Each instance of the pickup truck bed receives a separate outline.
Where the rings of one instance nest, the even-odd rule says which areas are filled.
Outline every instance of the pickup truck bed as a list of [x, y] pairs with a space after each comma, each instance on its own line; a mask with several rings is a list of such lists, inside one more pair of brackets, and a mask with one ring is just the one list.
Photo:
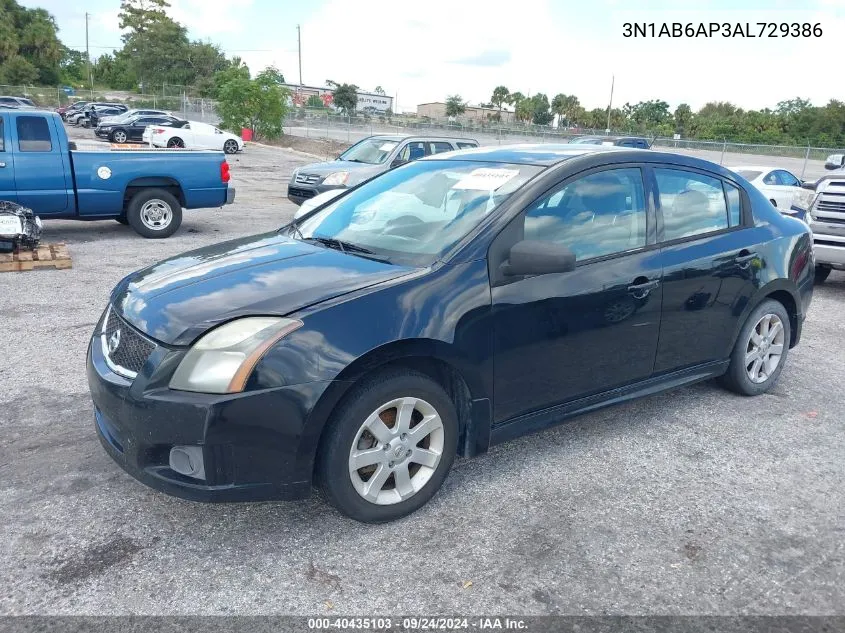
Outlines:
[[65, 219], [96, 220], [112, 218], [131, 225], [145, 237], [157, 238], [170, 236], [181, 223], [182, 209], [221, 207], [234, 199], [234, 188], [229, 186], [229, 169], [223, 153], [218, 151], [130, 150], [93, 151], [72, 149], [59, 115], [50, 111], [0, 111], [0, 200], [10, 200], [31, 208], [43, 219], [61, 218]]

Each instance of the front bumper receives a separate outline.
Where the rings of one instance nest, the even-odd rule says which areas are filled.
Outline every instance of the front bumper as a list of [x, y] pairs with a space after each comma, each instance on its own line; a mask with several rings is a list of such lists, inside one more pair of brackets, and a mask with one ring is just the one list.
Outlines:
[[[252, 501], [302, 498], [310, 494], [314, 454], [312, 437], [306, 428], [309, 413], [330, 382], [318, 382], [281, 388], [227, 395], [202, 394], [170, 390], [160, 376], [162, 367], [169, 376], [181, 358], [183, 351], [157, 347], [135, 379], [130, 381], [112, 372], [106, 362], [96, 336], [88, 349], [87, 376], [93, 402], [96, 432], [107, 453], [127, 472], [142, 483], [168, 494], [195, 501]], [[206, 479], [198, 479], [183, 475], [170, 468], [169, 451], [175, 446], [201, 446]]]
[[314, 185], [302, 184], [289, 184], [287, 192], [287, 198], [297, 205], [300, 205], [307, 200], [327, 191], [337, 189], [344, 189], [344, 185], [328, 185], [318, 184]]
[[94, 132], [96, 136], [106, 138], [108, 138], [110, 134], [111, 130], [103, 130], [99, 128], [95, 128]]

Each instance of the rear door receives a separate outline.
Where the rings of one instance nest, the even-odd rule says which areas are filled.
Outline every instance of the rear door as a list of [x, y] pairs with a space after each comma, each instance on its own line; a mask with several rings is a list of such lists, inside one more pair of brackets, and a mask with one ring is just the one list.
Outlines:
[[43, 115], [32, 114], [14, 116], [15, 124], [12, 129], [12, 141], [16, 155], [15, 160], [15, 179], [19, 203], [33, 209], [37, 214], [46, 216], [65, 213], [68, 208], [69, 199], [67, 189], [65, 155], [62, 151], [57, 132], [49, 119]]
[[757, 256], [751, 212], [736, 185], [711, 173], [685, 168], [655, 165], [653, 171], [658, 203], [658, 238], [661, 244], [660, 255], [663, 272], [663, 303], [660, 336], [654, 373], [663, 373], [728, 357], [738, 318], [754, 291], [761, 261]]
[[9, 127], [8, 117], [5, 113], [0, 113], [0, 200], [17, 201], [17, 196], [15, 182], [15, 166], [14, 155], [12, 151], [11, 137]]

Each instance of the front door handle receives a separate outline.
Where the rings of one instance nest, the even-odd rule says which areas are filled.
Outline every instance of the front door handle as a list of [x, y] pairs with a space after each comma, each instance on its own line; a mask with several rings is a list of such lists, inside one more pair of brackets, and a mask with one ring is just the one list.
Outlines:
[[634, 298], [641, 299], [645, 298], [650, 292], [658, 287], [661, 282], [657, 279], [653, 280], [648, 280], [640, 282], [636, 282], [628, 286], [628, 291]]
[[4, 168], [6, 167], [6, 163], [4, 162], [0, 162], [0, 168]]

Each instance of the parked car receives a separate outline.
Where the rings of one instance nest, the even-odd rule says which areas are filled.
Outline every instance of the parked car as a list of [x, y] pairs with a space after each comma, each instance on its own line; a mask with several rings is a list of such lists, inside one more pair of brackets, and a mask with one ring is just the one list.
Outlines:
[[36, 109], [37, 107], [34, 102], [30, 99], [22, 97], [4, 96], [0, 96], [0, 106], [2, 106], [11, 109]]
[[572, 138], [567, 142], [570, 144], [607, 145], [644, 149], [651, 149], [651, 144], [647, 139], [642, 137], [603, 137], [581, 136]]
[[[715, 163], [667, 153], [568, 144], [484, 148], [431, 156], [380, 175], [278, 231], [233, 240], [177, 256], [134, 273], [117, 285], [91, 339], [86, 364], [99, 439], [109, 454], [136, 479], [167, 493], [195, 500], [228, 501], [303, 497], [317, 480], [331, 503], [354, 519], [377, 523], [402, 517], [424, 505], [442, 484], [456, 455], [473, 456], [500, 442], [553, 425], [582, 412], [714, 377], [739, 394], [756, 395], [772, 388], [799, 338], [813, 291], [812, 238], [805, 223], [779, 214], [756, 188]], [[392, 216], [397, 197], [406, 198], [403, 217]]]
[[76, 111], [71, 114], [66, 113], [65, 120], [72, 125], [80, 125], [87, 128], [90, 124], [90, 119], [92, 111], [104, 109], [115, 110], [119, 112], [124, 112], [127, 110], [126, 106], [119, 104], [93, 103], [89, 103], [80, 110]]
[[164, 115], [157, 115], [153, 116], [137, 116], [117, 122], [102, 124], [95, 129], [95, 136], [106, 138], [115, 143], [124, 143], [128, 141], [141, 141], [145, 130], [149, 126], [156, 126], [180, 128], [186, 125], [187, 121]]
[[419, 137], [403, 135], [379, 135], [363, 139], [345, 151], [334, 161], [310, 164], [298, 169], [293, 172], [287, 193], [288, 198], [296, 204], [301, 204], [306, 200], [320, 193], [333, 189], [345, 189], [358, 184], [396, 167], [423, 157], [451, 151], [478, 147], [478, 142], [473, 139], [458, 138]]
[[783, 210], [789, 210], [796, 193], [801, 190], [802, 181], [787, 170], [769, 166], [738, 166], [730, 168], [747, 180], [761, 191], [770, 201], [776, 207]]
[[80, 122], [84, 127], [90, 127], [95, 128], [100, 125], [101, 119], [105, 117], [112, 118], [122, 115], [126, 112], [125, 108], [109, 107], [104, 107], [102, 108], [95, 108], [90, 111], [86, 119], [82, 119]]
[[58, 108], [57, 112], [63, 120], [66, 120], [68, 116], [81, 111], [91, 102], [83, 101], [79, 101], [74, 103], [67, 106]]
[[221, 150], [228, 154], [234, 154], [243, 149], [244, 143], [242, 138], [211, 125], [199, 122], [188, 121], [180, 128], [160, 126], [151, 126], [143, 133], [143, 141], [155, 147]]
[[0, 168], [0, 200], [12, 201], [32, 209], [43, 219], [113, 219], [132, 226], [143, 237], [162, 238], [172, 235], [181, 223], [183, 209], [219, 207], [234, 200], [234, 188], [229, 186], [229, 167], [223, 155], [218, 153], [189, 153], [178, 155], [169, 152], [79, 151], [69, 142], [60, 117], [51, 111], [0, 111]]
[[99, 121], [99, 125], [104, 125], [108, 123], [118, 123], [140, 116], [173, 116], [168, 112], [160, 110], [140, 109], [130, 109], [118, 115], [104, 117], [100, 117]]
[[808, 222], [813, 234], [815, 261], [815, 283], [824, 283], [834, 269], [845, 270], [845, 154], [834, 154], [827, 157], [825, 168], [833, 172], [813, 182], [805, 182], [792, 201], [789, 212]]

